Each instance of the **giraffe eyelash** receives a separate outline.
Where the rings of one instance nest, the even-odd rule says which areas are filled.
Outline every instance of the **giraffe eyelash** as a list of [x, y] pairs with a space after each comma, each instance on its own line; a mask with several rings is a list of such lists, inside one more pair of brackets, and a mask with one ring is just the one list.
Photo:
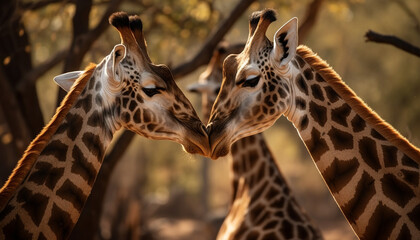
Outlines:
[[254, 87], [258, 84], [260, 79], [260, 75], [256, 75], [258, 76], [253, 76], [244, 80], [242, 86], [243, 87]]

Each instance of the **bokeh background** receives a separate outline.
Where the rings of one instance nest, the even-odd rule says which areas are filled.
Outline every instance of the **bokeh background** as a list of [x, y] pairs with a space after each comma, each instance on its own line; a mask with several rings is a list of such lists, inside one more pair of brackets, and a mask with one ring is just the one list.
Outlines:
[[[53, 114], [58, 102], [63, 95], [52, 81], [53, 77], [63, 72], [82, 69], [90, 62], [98, 63], [119, 41], [118, 33], [108, 25], [107, 18], [110, 13], [121, 10], [141, 16], [150, 55], [154, 63], [165, 63], [173, 69], [186, 67], [176, 73], [176, 80], [200, 115], [201, 97], [185, 91], [187, 85], [196, 82], [217, 42], [223, 39], [230, 43], [244, 43], [248, 34], [248, 17], [252, 11], [273, 7], [278, 13], [278, 20], [269, 27], [267, 35], [270, 40], [277, 29], [295, 15], [302, 21], [316, 2], [316, 14], [304, 43], [310, 47], [332, 66], [361, 98], [414, 144], [420, 147], [420, 58], [390, 45], [366, 42], [365, 33], [370, 29], [380, 33], [394, 35], [420, 47], [420, 0], [289, 0], [233, 1], [214, 0], [38, 0], [12, 0], [0, 2], [0, 183], [4, 183], [26, 146]], [[168, 141], [153, 141], [121, 131], [114, 139], [116, 143], [110, 149], [94, 188], [94, 197], [90, 198], [81, 217], [85, 222], [76, 226], [73, 238], [96, 239], [213, 239], [221, 220], [228, 210], [230, 196], [229, 169], [227, 157], [212, 161], [185, 153], [179, 145]], [[293, 126], [284, 117], [264, 133], [281, 169], [301, 204], [316, 224], [320, 226], [326, 239], [357, 239], [338, 208]], [[238, 9], [232, 28], [224, 20], [231, 17], [233, 9]], [[227, 33], [215, 39], [215, 33], [225, 27]], [[200, 60], [200, 64], [188, 66], [193, 56]]]

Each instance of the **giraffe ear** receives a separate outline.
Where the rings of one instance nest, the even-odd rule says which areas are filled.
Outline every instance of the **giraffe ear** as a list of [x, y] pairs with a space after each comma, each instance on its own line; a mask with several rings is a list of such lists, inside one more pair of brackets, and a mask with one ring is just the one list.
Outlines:
[[115, 46], [112, 52], [112, 56], [113, 62], [112, 60], [113, 66], [113, 73], [115, 69], [115, 67], [118, 64], [125, 58], [126, 54], [126, 47], [124, 45], [120, 44], [119, 44]]
[[206, 91], [208, 86], [206, 85], [208, 84], [202, 83], [193, 83], [195, 84], [190, 84], [187, 88], [188, 91], [191, 92], [197, 93], [201, 93]]
[[281, 27], [276, 33], [274, 37], [274, 46], [271, 54], [276, 62], [279, 62], [280, 67], [287, 65], [294, 57], [296, 53], [296, 49], [298, 44], [298, 18], [294, 17]]
[[119, 85], [118, 74], [116, 71], [117, 70], [116, 68], [119, 63], [125, 58], [126, 54], [126, 48], [123, 44], [119, 44], [115, 46], [110, 55], [108, 55], [107, 59], [106, 68], [106, 72], [109, 78], [110, 82], [112, 86], [117, 86]]
[[71, 87], [79, 76], [84, 72], [82, 71], [72, 71], [74, 72], [69, 72], [61, 74], [55, 77], [54, 78], [55, 83], [61, 87], [61, 88], [67, 92], [69, 91]]

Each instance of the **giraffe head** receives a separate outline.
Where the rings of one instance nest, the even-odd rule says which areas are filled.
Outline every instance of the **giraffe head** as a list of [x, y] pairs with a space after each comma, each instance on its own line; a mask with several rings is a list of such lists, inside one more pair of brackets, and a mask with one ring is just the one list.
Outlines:
[[[151, 139], [158, 139], [171, 140], [182, 144], [185, 150], [190, 153], [208, 154], [208, 139], [205, 127], [201, 122], [191, 104], [176, 84], [168, 67], [164, 65], [156, 65], [152, 63], [148, 54], [145, 40], [142, 31], [142, 22], [138, 16], [129, 16], [125, 13], [113, 13], [109, 22], [118, 30], [122, 42], [114, 47], [112, 51], [97, 67], [95, 76], [99, 76], [100, 80], [95, 86], [95, 90], [101, 93], [94, 100], [101, 103], [111, 117], [106, 118], [107, 123], [115, 130], [121, 127], [126, 128], [138, 134]], [[54, 79], [63, 89], [68, 90], [80, 72], [73, 72], [58, 76]]]
[[213, 55], [205, 71], [200, 74], [198, 82], [188, 86], [188, 90], [191, 92], [197, 93], [202, 95], [202, 110], [205, 122], [206, 120], [207, 122], [210, 115], [210, 111], [220, 90], [222, 79], [222, 73], [223, 61], [229, 53], [238, 53], [243, 48], [242, 44], [235, 45], [229, 46], [225, 43], [221, 43], [213, 53]]
[[266, 37], [266, 31], [271, 22], [276, 20], [275, 11], [267, 9], [263, 11], [253, 13], [250, 18], [249, 25], [249, 36], [243, 51], [238, 54], [229, 55], [225, 60], [223, 66], [223, 79], [220, 91], [212, 109], [208, 127], [208, 131], [212, 152], [210, 156], [214, 159], [228, 154], [231, 144], [241, 138], [259, 133], [271, 126], [283, 114], [289, 110], [291, 103], [291, 90], [290, 84], [295, 68], [290, 64], [296, 53], [297, 41], [297, 19], [293, 18], [277, 31], [272, 42]]

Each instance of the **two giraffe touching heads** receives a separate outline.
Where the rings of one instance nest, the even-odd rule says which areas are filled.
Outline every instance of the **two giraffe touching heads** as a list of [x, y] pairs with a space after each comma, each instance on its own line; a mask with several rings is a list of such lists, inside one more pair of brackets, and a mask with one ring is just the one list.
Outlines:
[[277, 31], [272, 42], [265, 35], [269, 24], [276, 20], [275, 12], [269, 9], [251, 14], [248, 39], [242, 53], [229, 55], [224, 61], [222, 84], [210, 114], [207, 127], [201, 122], [191, 104], [175, 83], [170, 70], [166, 66], [153, 64], [148, 55], [140, 18], [121, 13], [111, 15], [110, 22], [118, 31], [122, 40], [101, 63], [88, 67], [85, 71], [66, 73], [54, 79], [68, 94], [50, 122], [28, 147], [6, 184], [0, 191], [0, 239], [66, 239], [79, 217], [102, 163], [105, 151], [116, 131], [123, 127], [150, 139], [166, 139], [181, 143], [187, 152], [201, 154], [215, 159], [228, 154], [233, 143], [239, 139], [259, 133], [269, 128], [281, 115], [285, 115], [295, 126], [335, 199], [360, 239], [415, 239], [420, 237], [420, 151], [365, 105], [328, 65], [308, 48], [304, 46], [297, 46], [297, 19], [293, 18]]

